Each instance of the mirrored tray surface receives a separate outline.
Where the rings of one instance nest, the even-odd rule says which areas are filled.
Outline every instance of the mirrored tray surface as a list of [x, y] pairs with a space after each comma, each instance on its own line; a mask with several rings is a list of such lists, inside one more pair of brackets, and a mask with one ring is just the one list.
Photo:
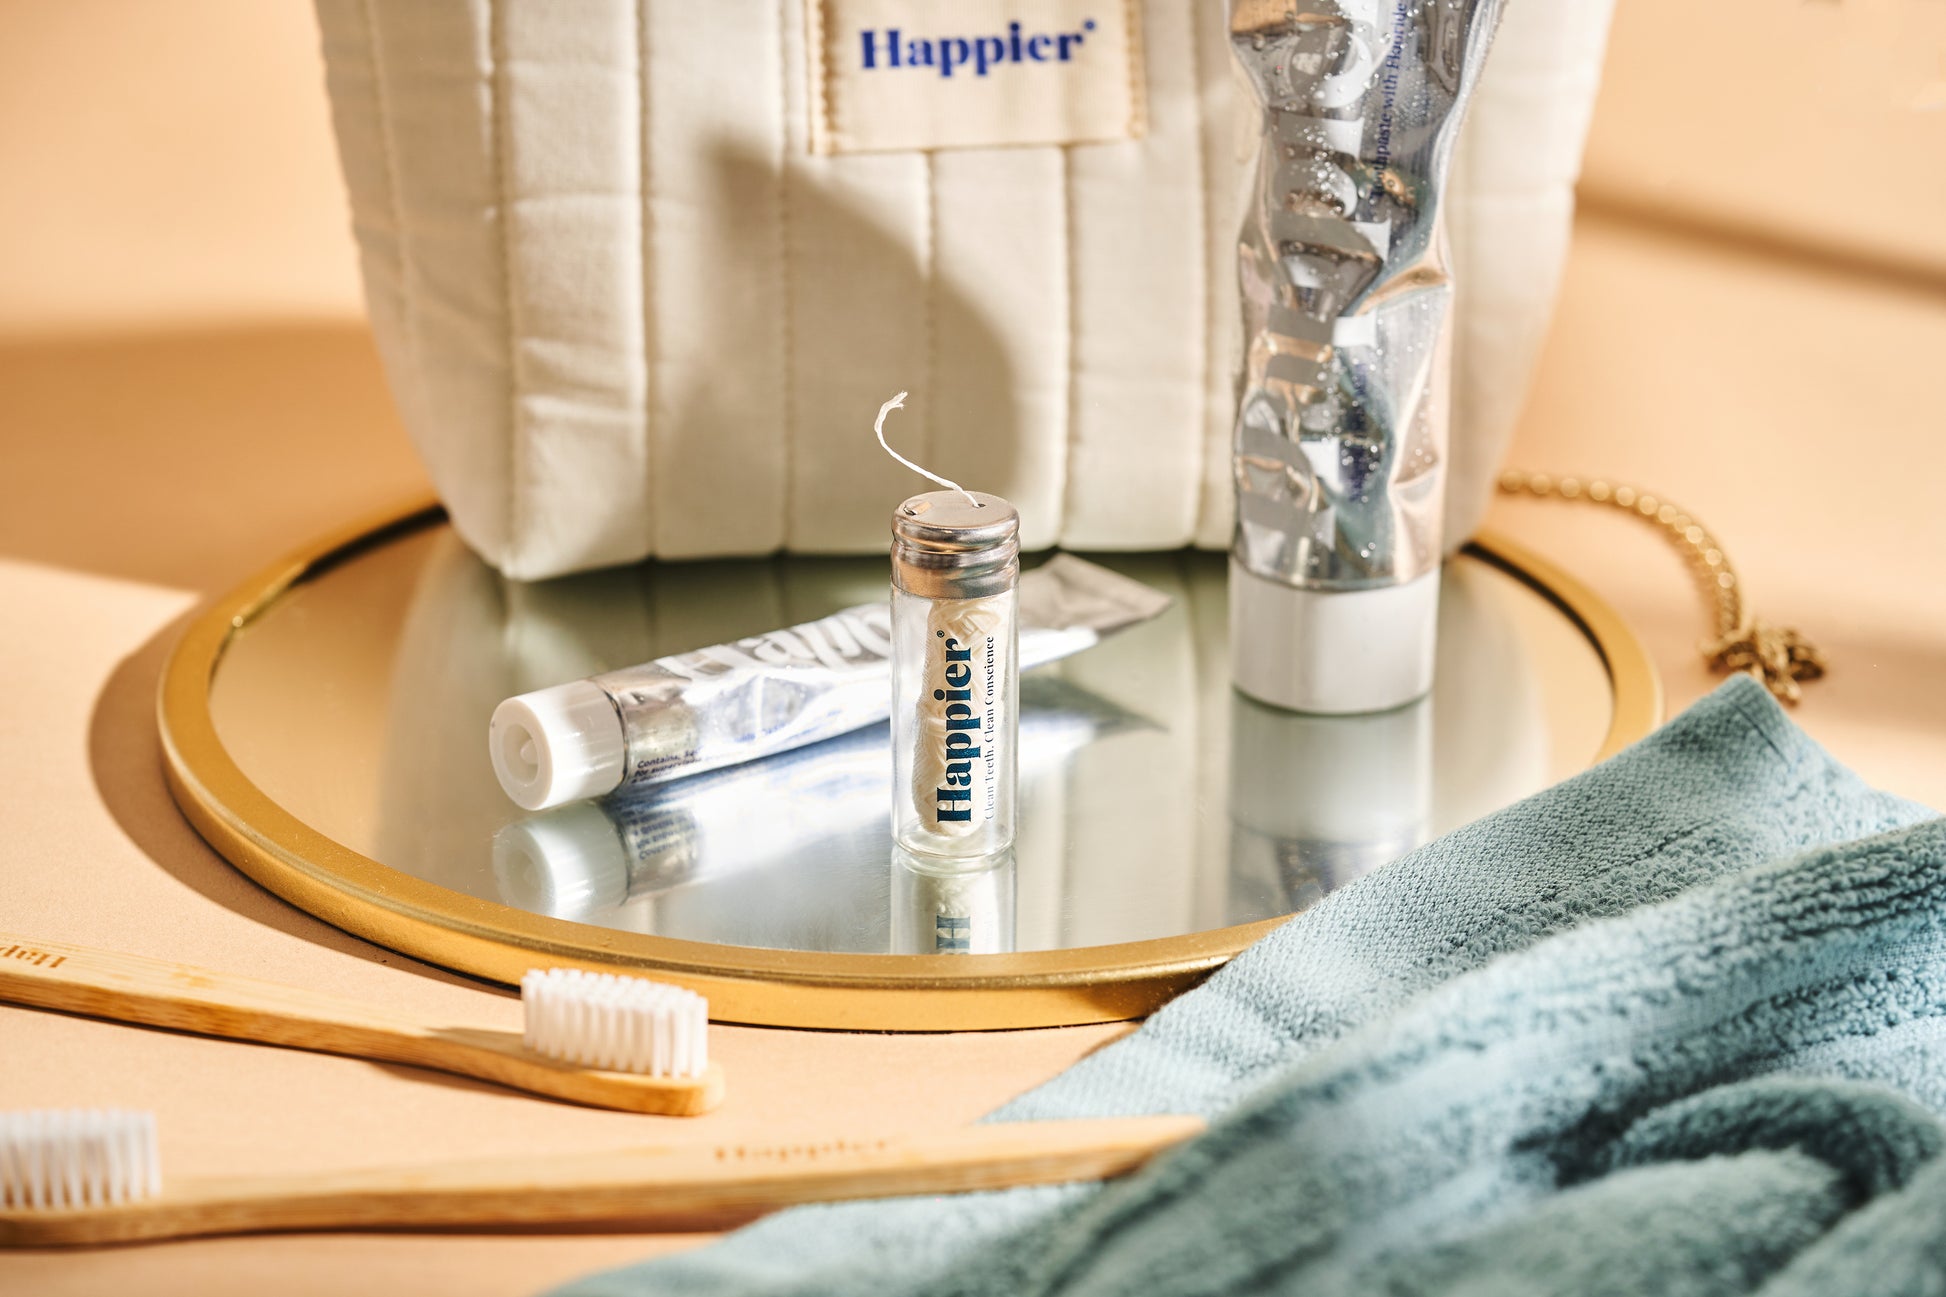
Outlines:
[[810, 1026], [942, 1029], [1100, 1020], [1144, 1013], [1283, 918], [1434, 835], [1539, 790], [1647, 730], [1660, 708], [1653, 673], [1628, 630], [1585, 589], [1504, 541], [1485, 539], [1449, 563], [1443, 580], [1437, 688], [1420, 704], [1374, 716], [1331, 718], [1280, 713], [1238, 696], [1228, 684], [1224, 555], [1193, 552], [1089, 557], [1173, 596], [1164, 615], [1023, 678], [1020, 840], [1011, 859], [968, 873], [915, 869], [890, 847], [890, 741], [883, 725], [758, 763], [533, 816], [500, 792], [485, 751], [486, 717], [506, 695], [802, 622], [885, 595], [883, 558], [810, 558], [654, 563], [534, 584], [506, 580], [471, 555], [432, 509], [328, 539], [223, 600], [191, 628], [164, 682], [163, 719], [174, 785], [193, 822], [246, 873], [333, 923], [434, 962], [510, 982], [529, 966], [563, 963], [653, 974], [703, 989], [719, 1018]]

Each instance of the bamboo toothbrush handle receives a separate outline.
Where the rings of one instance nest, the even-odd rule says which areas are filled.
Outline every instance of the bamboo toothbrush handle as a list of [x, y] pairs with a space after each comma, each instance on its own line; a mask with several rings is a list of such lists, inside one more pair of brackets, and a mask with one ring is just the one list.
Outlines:
[[500, 1160], [306, 1177], [193, 1181], [165, 1187], [161, 1196], [124, 1206], [81, 1210], [0, 1212], [0, 1246], [63, 1246], [252, 1232], [342, 1229], [606, 1225], [621, 1229], [721, 1229], [787, 1206], [816, 1201], [979, 1190], [1114, 1177], [1204, 1129], [1197, 1117], [1143, 1117], [978, 1125], [907, 1137], [635, 1150], [552, 1159]]
[[176, 963], [0, 934], [0, 1001], [178, 1030], [447, 1071], [587, 1104], [638, 1112], [691, 1115], [709, 1110], [720, 1101], [724, 1088], [721, 1070], [715, 1065], [701, 1078], [661, 1078], [586, 1069], [529, 1053], [516, 1033], [467, 1028], [441, 1028], [373, 1010], [352, 1000]]

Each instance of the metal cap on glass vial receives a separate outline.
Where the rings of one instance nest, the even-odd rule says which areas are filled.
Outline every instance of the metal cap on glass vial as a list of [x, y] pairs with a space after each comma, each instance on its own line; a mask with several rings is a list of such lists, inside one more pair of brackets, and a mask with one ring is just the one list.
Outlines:
[[934, 491], [914, 496], [902, 503], [893, 515], [892, 569], [895, 586], [909, 593], [932, 599], [970, 599], [1000, 593], [1013, 587], [1018, 581], [1019, 514], [1003, 497], [972, 491], [973, 504], [956, 491]]

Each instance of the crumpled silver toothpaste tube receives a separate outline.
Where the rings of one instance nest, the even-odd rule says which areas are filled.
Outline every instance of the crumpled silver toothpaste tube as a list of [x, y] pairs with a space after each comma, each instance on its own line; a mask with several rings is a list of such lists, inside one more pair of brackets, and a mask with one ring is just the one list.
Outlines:
[[[489, 756], [504, 791], [530, 811], [737, 764], [849, 732], [887, 717], [891, 711], [890, 604], [873, 602], [816, 621], [508, 698], [496, 707], [489, 726]], [[1073, 555], [1060, 554], [1021, 577], [1019, 587], [1019, 652], [1022, 671], [1070, 655], [1125, 627], [1153, 617], [1170, 604], [1169, 596]]]
[[1231, 0], [1232, 48], [1262, 107], [1261, 135], [1238, 248], [1245, 350], [1234, 445], [1236, 520], [1231, 569], [1232, 679], [1244, 693], [1275, 706], [1311, 712], [1363, 712], [1403, 705], [1431, 689], [1445, 472], [1449, 334], [1453, 293], [1441, 226], [1451, 148], [1501, 10], [1495, 0]]

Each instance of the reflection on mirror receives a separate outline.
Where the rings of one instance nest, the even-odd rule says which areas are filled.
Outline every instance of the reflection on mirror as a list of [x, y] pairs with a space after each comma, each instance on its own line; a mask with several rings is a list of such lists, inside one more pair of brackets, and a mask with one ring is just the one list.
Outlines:
[[[868, 869], [846, 869], [846, 862], [868, 860], [885, 834], [892, 783], [890, 726], [882, 722], [839, 738], [737, 766], [525, 817], [499, 830], [492, 850], [501, 899], [523, 910], [652, 933], [654, 900], [683, 888], [684, 937], [697, 940], [698, 922], [710, 922], [708, 939], [733, 944], [789, 947], [766, 928], [783, 916], [734, 910], [711, 922], [699, 897], [723, 893], [723, 881], [736, 874], [801, 871], [831, 861], [824, 873], [828, 886], [864, 886], [859, 896], [831, 898], [868, 912], [880, 893]], [[1143, 724], [1140, 717], [1053, 676], [1028, 676], [1021, 689], [1021, 776], [1024, 800], [1032, 801], [1037, 780], [1060, 777], [1073, 753], [1098, 737]], [[620, 914], [631, 904], [645, 907], [630, 920]], [[921, 873], [941, 866], [913, 864]]]
[[891, 953], [920, 955], [1009, 953], [1016, 948], [1016, 896], [1017, 856], [1013, 849], [979, 862], [957, 862], [960, 867], [941, 867], [944, 862], [915, 855], [895, 846], [891, 854]]
[[1426, 839], [1431, 821], [1433, 779], [1432, 697], [1393, 711], [1362, 716], [1314, 716], [1280, 711], [1233, 692], [1231, 703], [1230, 811], [1232, 823], [1230, 849], [1231, 909], [1250, 903], [1244, 897], [1274, 896], [1288, 913], [1305, 908], [1336, 887], [1404, 854]]
[[1172, 936], [1289, 914], [1440, 831], [1506, 804], [1582, 766], [1598, 747], [1610, 716], [1601, 658], [1578, 629], [1529, 586], [1474, 558], [1455, 559], [1443, 578], [1438, 682], [1431, 697], [1398, 711], [1363, 717], [1308, 717], [1271, 710], [1229, 689], [1224, 556], [1193, 553], [1091, 556], [1174, 600], [1161, 616], [1022, 678], [1021, 825], [1014, 856], [989, 868], [949, 876], [895, 857], [890, 837], [890, 744], [884, 724], [756, 762], [530, 816], [505, 798], [489, 766], [484, 733], [495, 704], [516, 693], [808, 620], [885, 595], [884, 560], [799, 558], [643, 565], [532, 585], [505, 580], [470, 555], [446, 527], [433, 525], [355, 554], [291, 592], [236, 634], [211, 687], [221, 740], [250, 780], [312, 827], [383, 864], [467, 895], [597, 927], [736, 946], [870, 954], [1044, 951]]

